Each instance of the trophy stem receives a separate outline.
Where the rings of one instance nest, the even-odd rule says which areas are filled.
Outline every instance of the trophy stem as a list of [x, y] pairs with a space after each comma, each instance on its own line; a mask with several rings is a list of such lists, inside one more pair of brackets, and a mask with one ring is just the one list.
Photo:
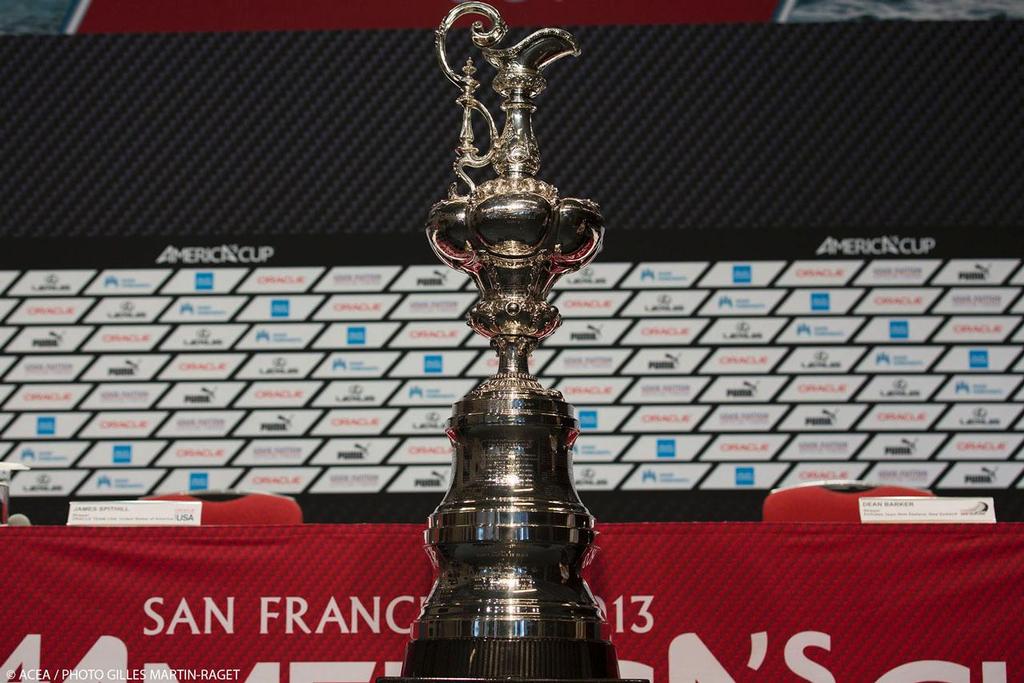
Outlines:
[[512, 337], [497, 337], [492, 340], [492, 346], [497, 350], [499, 363], [497, 375], [529, 375], [529, 358], [536, 345], [536, 341], [524, 336], [516, 336]]

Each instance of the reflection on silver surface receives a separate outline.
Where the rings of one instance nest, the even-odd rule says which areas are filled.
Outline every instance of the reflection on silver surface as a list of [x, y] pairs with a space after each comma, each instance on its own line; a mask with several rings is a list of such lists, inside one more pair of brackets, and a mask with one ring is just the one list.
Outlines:
[[[591, 557], [595, 523], [574, 489], [570, 449], [579, 432], [572, 409], [557, 391], [542, 387], [526, 366], [530, 353], [560, 325], [559, 311], [546, 300], [558, 277], [589, 264], [601, 248], [604, 221], [597, 205], [588, 200], [559, 197], [558, 189], [534, 177], [540, 166], [540, 151], [532, 126], [536, 98], [546, 87], [545, 69], [560, 58], [580, 54], [574, 37], [559, 29], [542, 29], [509, 47], [498, 47], [507, 30], [496, 9], [473, 1], [453, 8], [436, 33], [437, 54], [444, 74], [459, 88], [463, 118], [454, 166], [457, 179], [447, 199], [433, 206], [427, 224], [428, 241], [441, 262], [472, 277], [481, 296], [467, 316], [474, 331], [488, 338], [499, 356], [499, 371], [456, 404], [446, 432], [456, 448], [450, 489], [430, 519], [424, 538], [439, 575], [416, 624], [403, 669], [405, 677], [617, 678], [613, 647], [602, 638], [602, 615], [580, 572]], [[503, 97], [504, 126], [500, 133], [491, 114], [475, 97], [477, 69], [471, 59], [457, 71], [447, 62], [446, 34], [459, 18], [471, 14], [484, 16], [470, 28], [472, 41], [496, 72], [492, 86]], [[473, 115], [482, 116], [490, 133], [487, 152], [480, 152], [473, 135]], [[490, 167], [498, 176], [478, 183], [469, 173]]]

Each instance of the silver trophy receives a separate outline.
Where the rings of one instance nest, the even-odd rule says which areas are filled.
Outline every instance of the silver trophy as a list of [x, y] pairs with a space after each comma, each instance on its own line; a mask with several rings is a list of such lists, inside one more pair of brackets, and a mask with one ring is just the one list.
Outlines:
[[[428, 552], [437, 569], [437, 579], [413, 629], [402, 669], [402, 679], [618, 679], [618, 668], [613, 646], [603, 635], [603, 616], [581, 573], [593, 553], [594, 519], [578, 498], [572, 475], [571, 449], [580, 431], [572, 409], [557, 391], [544, 388], [528, 369], [530, 353], [561, 324], [558, 310], [546, 300], [558, 277], [586, 266], [601, 249], [604, 221], [597, 205], [589, 200], [560, 197], [555, 187], [535, 178], [541, 159], [532, 127], [535, 98], [546, 88], [545, 69], [560, 58], [580, 53], [571, 34], [552, 28], [536, 31], [515, 45], [499, 48], [507, 28], [495, 8], [477, 1], [455, 6], [436, 31], [436, 52], [445, 76], [460, 89], [462, 124], [454, 168], [457, 179], [448, 198], [432, 207], [425, 230], [431, 247], [443, 263], [472, 277], [482, 295], [467, 316], [470, 327], [490, 340], [499, 357], [498, 372], [455, 404], [446, 430], [455, 450], [451, 487], [429, 521], [425, 536]], [[473, 94], [480, 84], [471, 59], [457, 73], [448, 62], [444, 41], [456, 20], [474, 14], [484, 17], [470, 28], [472, 41], [496, 72], [492, 86], [503, 99], [504, 127], [500, 134], [490, 113]], [[490, 150], [482, 154], [474, 143], [473, 114], [481, 115], [490, 133]], [[466, 171], [490, 166], [498, 176], [477, 184]]]

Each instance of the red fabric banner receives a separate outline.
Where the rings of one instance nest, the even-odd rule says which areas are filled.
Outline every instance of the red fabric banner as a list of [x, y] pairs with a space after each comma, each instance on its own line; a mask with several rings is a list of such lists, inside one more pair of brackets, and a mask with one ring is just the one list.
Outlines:
[[[450, 0], [275, 0], [78, 0], [78, 5], [72, 13], [71, 29], [80, 33], [305, 30], [435, 28], [455, 3]], [[500, 0], [493, 3], [511, 26], [606, 24], [675, 24], [770, 21], [778, 4], [777, 0], [642, 0], [632, 2], [618, 0]]]
[[[625, 524], [603, 526], [599, 554], [590, 569], [591, 586], [604, 603], [625, 674], [678, 683], [786, 681], [908, 683], [930, 681], [1002, 683], [1024, 679], [1024, 525], [958, 526], [903, 526], [728, 524]], [[407, 637], [405, 632], [430, 584], [430, 566], [421, 549], [421, 528], [411, 525], [306, 526], [296, 527], [119, 528], [0, 528], [4, 572], [0, 584], [5, 605], [0, 618], [0, 668], [8, 681], [247, 681], [251, 683], [322, 683], [369, 680], [397, 668]]]

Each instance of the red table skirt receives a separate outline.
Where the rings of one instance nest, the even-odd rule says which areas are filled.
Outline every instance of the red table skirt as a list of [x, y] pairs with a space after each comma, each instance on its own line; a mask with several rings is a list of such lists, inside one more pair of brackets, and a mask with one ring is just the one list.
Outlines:
[[[592, 588], [605, 604], [624, 674], [677, 683], [787, 681], [904, 683], [938, 681], [998, 683], [1024, 680], [1024, 525], [899, 526], [658, 523], [603, 525], [599, 539], [601, 551], [588, 571]], [[395, 671], [420, 601], [430, 586], [431, 573], [417, 525], [311, 525], [296, 527], [118, 528], [1, 528], [0, 659], [7, 680], [54, 681], [247, 680], [251, 683], [363, 681]]]

